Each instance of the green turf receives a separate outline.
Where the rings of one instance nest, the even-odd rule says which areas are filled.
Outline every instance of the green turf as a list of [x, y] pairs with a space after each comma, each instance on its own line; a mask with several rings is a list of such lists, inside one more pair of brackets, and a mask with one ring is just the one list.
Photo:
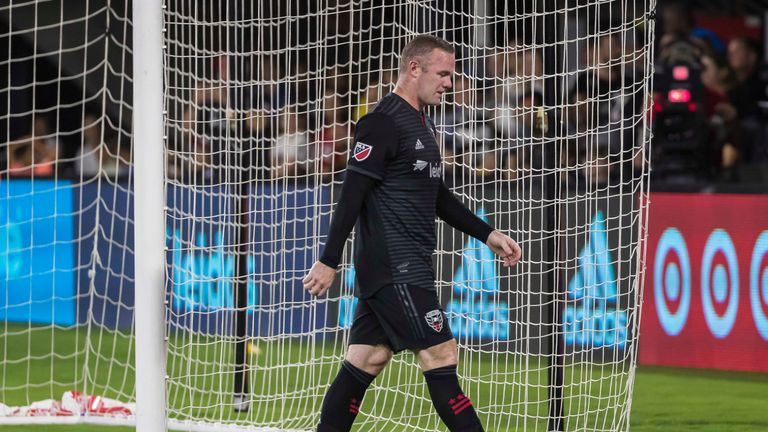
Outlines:
[[682, 431], [768, 431], [768, 374], [654, 367], [639, 367], [634, 391], [631, 417], [633, 431], [655, 431], [659, 430]]
[[[231, 406], [232, 373], [220, 373], [220, 364], [232, 365], [232, 344], [215, 339], [178, 334], [171, 337], [168, 370], [169, 405], [175, 418], [236, 419], [241, 423], [304, 428], [316, 422], [323, 391], [336, 371], [343, 349], [341, 344], [311, 344], [306, 341], [287, 340], [258, 343], [259, 354], [251, 356], [251, 384], [256, 400], [251, 411], [233, 417]], [[0, 400], [11, 406], [60, 395], [64, 391], [75, 388], [113, 398], [126, 399], [133, 393], [133, 369], [124, 364], [112, 362], [133, 358], [131, 338], [93, 330], [88, 339], [84, 328], [67, 331], [13, 326], [0, 337], [3, 362], [0, 366]], [[641, 367], [637, 374], [632, 406], [632, 430], [646, 431], [667, 430], [768, 430], [767, 393], [768, 375]], [[546, 430], [546, 359], [537, 357], [508, 357], [462, 352], [462, 364], [474, 377], [462, 384], [480, 408], [487, 431], [528, 430]], [[358, 421], [360, 431], [407, 431], [406, 424], [428, 430], [443, 430], [432, 410], [421, 376], [411, 354], [403, 354], [376, 383], [398, 383], [378, 387], [368, 394]], [[626, 386], [626, 369], [624, 365], [602, 366], [582, 364], [566, 367], [565, 409], [567, 416], [567, 430], [603, 430], [616, 425], [625, 430], [625, 420], [620, 417]], [[24, 426], [0, 427], [4, 431], [98, 431], [104, 426]], [[294, 424], [282, 424], [285, 418], [299, 418]], [[131, 429], [114, 427], [107, 430], [121, 431]], [[291, 367], [286, 364], [304, 364]]]

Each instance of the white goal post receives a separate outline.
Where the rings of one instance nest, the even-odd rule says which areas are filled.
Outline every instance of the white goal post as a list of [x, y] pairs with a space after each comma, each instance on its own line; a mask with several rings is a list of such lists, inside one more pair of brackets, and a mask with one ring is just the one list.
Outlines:
[[[310, 431], [317, 425], [322, 400], [344, 357], [356, 300], [353, 240], [349, 239], [337, 277], [327, 297], [311, 298], [300, 281], [321, 253], [343, 179], [357, 121], [394, 87], [401, 47], [416, 34], [429, 33], [449, 40], [456, 48], [456, 74], [442, 104], [427, 111], [436, 124], [446, 184], [478, 215], [520, 242], [524, 260], [512, 269], [503, 268], [486, 246], [437, 220], [436, 290], [460, 350], [459, 376], [487, 431], [530, 430], [629, 430], [643, 288], [651, 118], [655, 0], [542, 1], [532, 0], [266, 0], [258, 2], [191, 0], [4, 1], [0, 3], [0, 77], [0, 151], [0, 424], [136, 425], [139, 431], [181, 430]], [[443, 431], [412, 353], [401, 353], [373, 383], [361, 407], [354, 430]]]

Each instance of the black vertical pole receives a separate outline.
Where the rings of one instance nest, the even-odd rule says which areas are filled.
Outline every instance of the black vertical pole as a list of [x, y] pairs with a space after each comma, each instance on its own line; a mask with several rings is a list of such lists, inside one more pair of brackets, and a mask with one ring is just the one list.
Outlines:
[[[247, 348], [249, 342], [247, 332], [248, 310], [248, 270], [247, 266], [249, 250], [249, 197], [252, 168], [253, 164], [249, 138], [245, 132], [245, 125], [238, 121], [228, 129], [235, 135], [231, 141], [230, 150], [236, 154], [232, 158], [235, 162], [232, 167], [236, 174], [231, 177], [237, 182], [235, 201], [237, 227], [235, 231], [236, 253], [237, 253], [234, 289], [235, 310], [233, 322], [235, 341], [235, 357], [233, 409], [237, 412], [248, 411], [250, 406], [249, 397], [250, 389], [249, 382]], [[246, 34], [241, 34], [237, 26], [231, 26], [228, 33], [227, 50], [230, 54], [227, 59], [227, 77], [237, 83], [244, 81], [245, 51], [243, 40]], [[243, 5], [236, 1], [227, 1], [226, 14], [229, 22], [242, 22], [243, 12]], [[229, 94], [231, 107], [238, 109], [244, 106], [244, 86], [235, 85], [233, 94]]]
[[[249, 249], [249, 190], [251, 163], [250, 152], [242, 148], [239, 155], [240, 167], [235, 167], [241, 175], [234, 177], [239, 181], [236, 199], [239, 201], [237, 216], [238, 227], [237, 232], [237, 250], [235, 296], [235, 314], [234, 318], [235, 336], [235, 361], [234, 392], [235, 400], [234, 407], [235, 411], [247, 411], [249, 407], [248, 396], [250, 392], [248, 379], [247, 350], [248, 339], [247, 328], [248, 291], [247, 286], [248, 277], [247, 260]], [[246, 140], [242, 139], [242, 146], [246, 147]]]
[[[559, 144], [563, 134], [560, 124], [550, 128], [544, 127], [542, 133], [543, 139], [543, 163], [547, 174], [545, 178], [545, 199], [546, 205], [545, 220], [547, 237], [545, 257], [550, 267], [546, 270], [551, 291], [549, 317], [549, 345], [551, 349], [548, 374], [549, 404], [549, 417], [548, 431], [563, 431], [565, 427], [563, 400], [564, 376], [564, 340], [562, 335], [561, 320], [565, 297], [561, 285], [561, 279], [555, 263], [559, 255], [556, 235], [559, 222], [559, 195], [560, 179], [557, 170], [561, 149]], [[566, 40], [563, 33], [565, 16], [558, 13], [546, 13], [543, 27], [550, 30], [544, 34], [547, 57], [545, 63], [554, 69], [546, 71], [554, 76], [554, 72], [563, 77], [568, 66], [563, 60], [562, 51], [564, 47], [559, 41]], [[547, 94], [546, 106], [556, 106], [563, 103], [561, 95], [565, 94], [565, 83], [560, 79], [552, 77], [548, 88], [554, 90]], [[555, 1], [545, 1], [547, 12], [556, 10], [561, 2]], [[561, 121], [560, 113], [554, 113], [554, 118], [557, 123]]]

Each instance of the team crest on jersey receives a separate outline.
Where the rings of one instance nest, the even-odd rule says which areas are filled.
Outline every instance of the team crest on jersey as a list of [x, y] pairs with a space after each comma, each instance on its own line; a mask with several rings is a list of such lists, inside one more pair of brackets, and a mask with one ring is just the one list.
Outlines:
[[428, 325], [434, 330], [439, 333], [443, 327], [443, 315], [442, 311], [436, 309], [428, 312], [425, 316]]
[[353, 150], [353, 157], [356, 161], [360, 162], [366, 159], [371, 154], [372, 150], [372, 146], [361, 142], [357, 142]]

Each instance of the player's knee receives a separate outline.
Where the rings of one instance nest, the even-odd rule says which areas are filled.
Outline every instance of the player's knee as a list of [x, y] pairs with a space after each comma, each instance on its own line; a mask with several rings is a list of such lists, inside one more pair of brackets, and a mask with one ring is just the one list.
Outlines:
[[421, 368], [425, 371], [446, 366], [454, 365], [458, 363], [458, 356], [457, 345], [454, 339], [444, 343], [421, 350], [417, 354]]
[[350, 345], [346, 356], [346, 360], [356, 367], [372, 375], [378, 375], [386, 366], [391, 359], [393, 354], [391, 350], [387, 347], [382, 345], [373, 346], [361, 345]]
[[371, 367], [376, 369], [381, 370], [388, 364], [391, 359], [393, 355], [392, 351], [387, 348], [382, 348], [374, 351], [369, 358], [368, 362]]

